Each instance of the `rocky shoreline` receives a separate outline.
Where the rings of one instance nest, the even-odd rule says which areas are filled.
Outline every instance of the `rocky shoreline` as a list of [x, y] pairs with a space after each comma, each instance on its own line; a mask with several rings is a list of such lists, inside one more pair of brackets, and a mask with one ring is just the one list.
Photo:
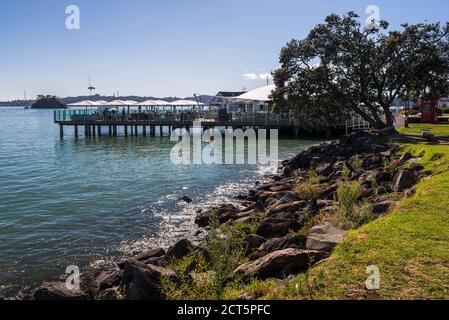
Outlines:
[[[157, 248], [143, 252], [117, 265], [115, 269], [104, 271], [92, 279], [84, 279], [80, 290], [67, 290], [65, 283], [43, 283], [30, 298], [37, 300], [153, 300], [185, 298], [182, 293], [190, 287], [201, 288], [212, 282], [215, 289], [236, 281], [242, 286], [252, 279], [284, 279], [305, 271], [330, 255], [335, 246], [343, 241], [349, 231], [388, 213], [399, 199], [413, 194], [415, 184], [422, 178], [431, 174], [421, 166], [413, 162], [413, 155], [403, 152], [400, 146], [374, 134], [358, 132], [334, 141], [314, 146], [285, 161], [278, 175], [272, 177], [269, 181], [237, 197], [244, 204], [242, 209], [230, 204], [205, 211], [199, 211], [195, 221], [199, 228], [197, 233], [198, 241], [193, 243], [186, 239], [179, 241], [167, 250]], [[222, 251], [228, 271], [218, 275], [219, 270], [223, 269], [217, 252]], [[257, 296], [242, 295], [241, 299], [257, 299]], [[174, 296], [167, 288], [181, 292], [179, 296]]]

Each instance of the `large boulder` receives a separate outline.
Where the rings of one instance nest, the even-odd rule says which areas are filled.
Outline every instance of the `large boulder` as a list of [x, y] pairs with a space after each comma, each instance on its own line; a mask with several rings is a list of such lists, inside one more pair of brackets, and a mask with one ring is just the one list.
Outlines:
[[267, 241], [266, 239], [262, 237], [255, 234], [250, 234], [243, 238], [242, 242], [247, 253], [249, 253], [258, 248], [264, 243]]
[[302, 223], [297, 214], [291, 213], [279, 213], [271, 216], [261, 221], [257, 230], [256, 233], [258, 235], [268, 239], [278, 237], [283, 237], [291, 231], [296, 231], [300, 229], [302, 225]]
[[409, 152], [404, 153], [401, 157], [400, 156], [399, 162], [403, 164], [404, 163], [408, 161], [413, 158], [413, 155]]
[[178, 278], [177, 273], [173, 270], [150, 265], [144, 264], [134, 259], [132, 259], [125, 262], [122, 284], [122, 291], [126, 300], [161, 300], [165, 298], [164, 294], [161, 289], [161, 279], [164, 277], [176, 281]]
[[52, 300], [57, 301], [69, 300], [79, 301], [88, 300], [88, 294], [87, 294], [81, 290], [72, 290], [68, 289], [65, 283], [60, 282], [48, 283], [48, 282], [43, 284], [34, 292], [33, 296], [35, 300], [42, 301]]
[[114, 270], [108, 270], [110, 271], [105, 271], [100, 274], [94, 281], [93, 284], [95, 289], [100, 291], [103, 290], [115, 287], [119, 285], [122, 279], [122, 271]]
[[291, 248], [301, 249], [305, 249], [306, 245], [307, 238], [304, 236], [296, 234], [289, 234], [284, 237], [280, 238], [276, 238], [270, 239], [261, 245], [255, 252], [252, 253], [247, 257], [251, 260], [255, 260], [260, 258], [272, 252], [286, 249]]
[[305, 216], [311, 217], [314, 216], [319, 213], [319, 208], [317, 199], [311, 199], [308, 204], [304, 211]]
[[334, 198], [334, 196], [338, 188], [338, 186], [336, 183], [326, 188], [320, 193], [319, 198], [322, 199], [329, 200], [333, 200]]
[[188, 196], [183, 196], [179, 198], [178, 201], [182, 201], [189, 204], [193, 202], [193, 200]]
[[301, 199], [298, 195], [292, 192], [286, 192], [283, 196], [278, 202], [278, 205], [290, 203], [300, 201]]
[[305, 271], [313, 264], [326, 257], [327, 255], [322, 252], [309, 250], [305, 250], [289, 248], [287, 249], [273, 252], [253, 262], [239, 266], [234, 272], [234, 275], [246, 277], [256, 277], [260, 279], [275, 278], [284, 278], [299, 272]]
[[153, 249], [147, 250], [139, 254], [135, 257], [136, 260], [141, 261], [145, 261], [149, 259], [154, 258], [160, 257], [165, 255], [165, 250], [161, 248], [157, 248]]
[[382, 215], [388, 212], [391, 207], [392, 207], [393, 203], [392, 201], [387, 200], [385, 201], [384, 201], [374, 204], [372, 208], [372, 213], [377, 216]]
[[188, 240], [187, 239], [183, 239], [179, 241], [176, 244], [169, 248], [167, 252], [167, 257], [171, 258], [180, 259], [188, 255], [192, 252], [193, 252], [195, 248], [192, 243]]
[[319, 251], [330, 252], [334, 249], [336, 245], [342, 242], [347, 235], [347, 231], [342, 230], [336, 227], [330, 223], [325, 223], [316, 226], [311, 229], [309, 235], [307, 239], [306, 248], [308, 250], [315, 250]]
[[320, 165], [316, 168], [316, 172], [320, 175], [326, 177], [327, 177], [332, 174], [334, 170], [333, 165], [332, 163], [325, 163]]
[[362, 186], [363, 188], [368, 189], [372, 187], [375, 180], [376, 173], [372, 171], [366, 171], [362, 173], [363, 174], [359, 177], [358, 181]]
[[285, 249], [290, 248], [305, 249], [306, 245], [307, 238], [304, 236], [296, 234], [291, 234], [284, 237], [271, 239], [266, 242], [259, 247], [260, 250], [268, 253]]
[[285, 203], [281, 204], [277, 203], [269, 208], [266, 213], [267, 213], [267, 216], [271, 216], [275, 214], [282, 213], [280, 212], [294, 213], [305, 207], [307, 203], [304, 201], [297, 201], [293, 202]]
[[399, 192], [403, 191], [412, 187], [417, 183], [417, 179], [416, 174], [412, 170], [406, 169], [401, 169], [395, 176], [393, 180], [393, 189], [395, 192]]
[[226, 204], [216, 208], [204, 212], [200, 212], [197, 216], [195, 220], [195, 223], [200, 227], [205, 227], [209, 225], [211, 216], [215, 214], [217, 218], [220, 223], [225, 223], [230, 220], [231, 220], [234, 215], [240, 211], [240, 210], [233, 205], [231, 204]]

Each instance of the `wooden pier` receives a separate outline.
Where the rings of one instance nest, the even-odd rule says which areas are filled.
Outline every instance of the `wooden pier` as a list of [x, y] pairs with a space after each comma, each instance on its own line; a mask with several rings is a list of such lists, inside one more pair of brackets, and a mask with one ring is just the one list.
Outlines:
[[79, 137], [80, 128], [83, 128], [85, 137], [101, 137], [104, 133], [104, 128], [106, 128], [107, 136], [112, 137], [118, 136], [118, 132], [122, 131], [124, 136], [155, 136], [158, 134], [163, 137], [164, 130], [170, 134], [175, 129], [180, 128], [184, 128], [189, 131], [193, 126], [195, 122], [201, 122], [202, 128], [207, 129], [216, 127], [235, 128], [273, 129], [286, 130], [298, 133], [299, 127], [291, 114], [251, 113], [226, 113], [215, 111], [205, 111], [174, 113], [170, 112], [149, 112], [145, 111], [130, 113], [118, 112], [114, 113], [110, 112], [98, 113], [93, 110], [55, 110], [54, 115], [54, 122], [59, 125], [61, 138], [64, 138], [64, 127], [73, 127], [73, 131], [76, 138]]

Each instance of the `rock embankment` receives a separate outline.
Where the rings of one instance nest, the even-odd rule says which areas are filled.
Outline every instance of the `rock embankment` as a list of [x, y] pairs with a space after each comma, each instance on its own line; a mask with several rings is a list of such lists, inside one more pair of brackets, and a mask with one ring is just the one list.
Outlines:
[[[266, 183], [237, 198], [242, 201], [243, 209], [227, 204], [209, 211], [199, 212], [196, 221], [199, 228], [210, 229], [212, 221], [226, 228], [237, 228], [242, 232], [239, 242], [244, 251], [242, 261], [228, 277], [246, 279], [285, 278], [305, 271], [320, 260], [327, 258], [335, 247], [345, 239], [349, 229], [354, 228], [388, 213], [399, 198], [413, 194], [413, 188], [420, 178], [428, 174], [422, 166], [410, 163], [413, 156], [402, 152], [398, 145], [384, 141], [381, 137], [366, 133], [356, 133], [334, 141], [314, 146], [285, 161], [279, 174]], [[118, 265], [116, 269], [103, 272], [82, 291], [71, 292], [57, 284], [46, 283], [34, 293], [34, 299], [128, 299], [133, 300], [166, 298], [162, 285], [162, 279], [168, 279], [175, 285], [187, 276], [193, 280], [199, 276], [195, 272], [196, 259], [181, 271], [174, 267], [174, 262], [184, 258], [202, 256], [207, 261], [213, 259], [205, 239], [196, 246], [184, 238], [166, 251], [160, 248], [144, 252]], [[213, 271], [204, 272], [213, 277]], [[223, 242], [230, 241], [223, 235]]]

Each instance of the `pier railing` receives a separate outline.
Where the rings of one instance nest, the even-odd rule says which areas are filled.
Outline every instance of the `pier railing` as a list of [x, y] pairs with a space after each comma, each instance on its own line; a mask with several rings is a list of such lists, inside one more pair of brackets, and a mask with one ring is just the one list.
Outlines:
[[170, 112], [151, 111], [147, 110], [126, 112], [120, 111], [113, 112], [109, 111], [100, 111], [88, 109], [84, 110], [54, 110], [54, 123], [77, 124], [81, 125], [84, 124], [118, 123], [141, 124], [167, 124], [165, 125], [198, 122], [212, 123], [213, 124], [251, 126], [295, 126], [295, 121], [293, 115], [289, 113], [283, 113], [277, 114], [266, 112], [262, 113], [248, 112], [240, 112], [224, 113], [217, 111], [206, 111], [202, 110]]

